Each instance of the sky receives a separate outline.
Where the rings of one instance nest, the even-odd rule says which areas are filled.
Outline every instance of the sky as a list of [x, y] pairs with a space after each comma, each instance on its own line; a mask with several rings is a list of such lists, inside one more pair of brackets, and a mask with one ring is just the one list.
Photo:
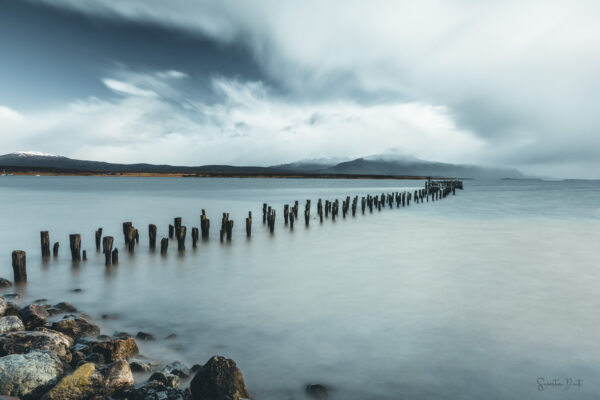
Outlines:
[[434, 161], [517, 168], [526, 174], [564, 178], [600, 178], [600, 93], [600, 4], [596, 1], [490, 1], [444, 0], [394, 1], [312, 0], [297, 1], [103, 0], [0, 0], [0, 153], [36, 151], [84, 159], [131, 163], [270, 165], [314, 158], [354, 158], [376, 154], [403, 154]]

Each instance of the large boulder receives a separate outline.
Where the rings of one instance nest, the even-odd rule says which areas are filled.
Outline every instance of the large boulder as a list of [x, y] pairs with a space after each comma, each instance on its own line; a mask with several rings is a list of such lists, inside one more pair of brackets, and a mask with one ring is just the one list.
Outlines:
[[152, 373], [148, 380], [149, 382], [153, 381], [157, 381], [161, 383], [167, 387], [176, 388], [179, 386], [180, 378], [176, 375], [160, 371]]
[[67, 400], [90, 399], [95, 397], [104, 395], [105, 391], [104, 376], [98, 371], [93, 363], [87, 363], [82, 365], [71, 374], [66, 376], [44, 396], [44, 400]]
[[100, 355], [106, 362], [112, 362], [120, 360], [126, 360], [138, 354], [139, 350], [135, 339], [129, 336], [109, 337], [101, 336], [97, 338], [86, 337], [79, 339], [78, 343], [88, 345], [93, 353]]
[[190, 384], [192, 398], [196, 400], [236, 400], [240, 398], [249, 398], [242, 374], [233, 360], [220, 356], [213, 356], [196, 374]]
[[106, 379], [106, 387], [108, 392], [110, 393], [122, 390], [132, 386], [134, 383], [134, 378], [128, 362], [124, 360], [119, 360], [105, 367], [104, 372]]
[[28, 353], [34, 350], [44, 350], [51, 351], [67, 363], [71, 360], [70, 348], [73, 344], [73, 340], [69, 337], [61, 333], [47, 329], [41, 328], [40, 330], [32, 331], [27, 331], [11, 332], [0, 335], [0, 356], [15, 354], [23, 354]]
[[68, 315], [62, 319], [53, 323], [51, 326], [52, 329], [65, 334], [74, 339], [86, 336], [96, 336], [100, 334], [100, 330], [98, 326], [90, 322], [84, 318]]
[[10, 316], [0, 317], [0, 334], [16, 331], [21, 331], [26, 330], [23, 323], [18, 316]]
[[12, 396], [17, 396], [23, 399], [33, 398], [39, 398], [42, 394], [56, 383], [64, 373], [64, 365], [60, 358], [53, 353], [48, 351], [33, 351], [26, 354], [14, 354], [6, 356], [0, 358], [0, 394]]
[[37, 327], [42, 327], [45, 323], [50, 314], [47, 311], [45, 305], [37, 304], [31, 304], [19, 310], [19, 315], [28, 330], [31, 330]]
[[179, 361], [174, 361], [164, 366], [161, 371], [165, 373], [175, 375], [181, 378], [187, 378], [190, 376], [191, 372], [189, 367], [183, 363]]
[[0, 277], [0, 289], [2, 289], [7, 288], [12, 286], [12, 284], [9, 280]]
[[47, 309], [48, 312], [52, 315], [60, 314], [65, 313], [72, 313], [77, 312], [77, 309], [72, 305], [66, 302], [61, 302], [54, 305]]

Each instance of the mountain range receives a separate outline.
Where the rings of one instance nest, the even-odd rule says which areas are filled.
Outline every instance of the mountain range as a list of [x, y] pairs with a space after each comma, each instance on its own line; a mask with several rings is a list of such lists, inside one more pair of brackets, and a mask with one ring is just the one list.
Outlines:
[[318, 159], [298, 161], [286, 164], [274, 165], [270, 167], [218, 165], [184, 166], [160, 165], [142, 163], [132, 164], [123, 164], [73, 159], [61, 156], [35, 152], [17, 152], [0, 156], [0, 168], [18, 171], [30, 171], [37, 170], [60, 173], [168, 173], [195, 174], [209, 174], [213, 173], [236, 174], [290, 175], [294, 174], [307, 175], [328, 175], [411, 176], [451, 177], [468, 178], [505, 178], [518, 179], [527, 177], [516, 169], [494, 168], [471, 165], [455, 164], [427, 161], [410, 156], [393, 154], [387, 154], [364, 157], [350, 160], [338, 159]]

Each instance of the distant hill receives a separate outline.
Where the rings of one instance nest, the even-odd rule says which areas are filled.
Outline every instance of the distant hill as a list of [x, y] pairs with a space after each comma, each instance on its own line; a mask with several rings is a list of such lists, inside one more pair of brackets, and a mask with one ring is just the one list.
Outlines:
[[283, 175], [287, 174], [352, 175], [421, 176], [444, 177], [473, 178], [521, 179], [527, 177], [515, 169], [506, 169], [434, 162], [421, 160], [411, 156], [387, 155], [377, 155], [340, 162], [340, 159], [314, 159], [267, 167], [218, 165], [186, 166], [158, 165], [142, 163], [132, 164], [122, 164], [72, 159], [66, 157], [35, 152], [18, 152], [0, 156], [0, 168], [25, 170], [30, 169], [41, 169], [60, 172], [113, 173], [171, 173], [192, 174], [196, 173], [257, 174]]

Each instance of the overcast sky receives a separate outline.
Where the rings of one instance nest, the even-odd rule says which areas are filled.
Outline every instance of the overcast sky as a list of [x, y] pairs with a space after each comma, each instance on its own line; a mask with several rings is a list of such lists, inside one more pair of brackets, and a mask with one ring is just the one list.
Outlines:
[[0, 153], [30, 150], [81, 158], [118, 162], [142, 162], [196, 165], [213, 163], [268, 165], [310, 158], [355, 157], [384, 153], [400, 153], [437, 161], [515, 167], [529, 174], [562, 177], [600, 178], [600, 77], [600, 4], [596, 1], [484, 1], [449, 0], [381, 1], [318, 0], [288, 1], [110, 0], [0, 0]]

